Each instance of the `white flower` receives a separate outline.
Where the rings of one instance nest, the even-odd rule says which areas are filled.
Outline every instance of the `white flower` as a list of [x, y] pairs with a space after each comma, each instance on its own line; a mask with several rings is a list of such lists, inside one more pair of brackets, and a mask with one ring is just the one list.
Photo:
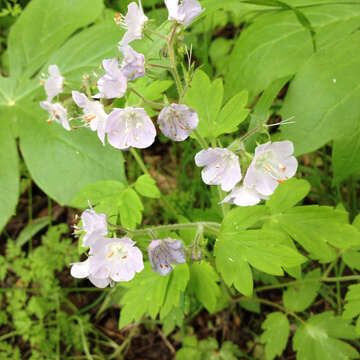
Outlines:
[[97, 82], [98, 90], [99, 88], [100, 93], [92, 97], [95, 98], [105, 98], [110, 99], [115, 98], [119, 98], [123, 97], [126, 92], [127, 88], [127, 78], [125, 74], [119, 68], [117, 59], [107, 59], [102, 62], [105, 71], [105, 75], [100, 78]]
[[158, 117], [157, 121], [161, 130], [165, 136], [175, 141], [184, 141], [190, 134], [191, 130], [195, 130], [198, 125], [199, 119], [197, 113], [193, 110], [187, 106], [182, 104], [172, 104], [164, 108], [163, 108]]
[[114, 147], [118, 149], [124, 150], [130, 147], [141, 148], [147, 148], [155, 141], [156, 131], [154, 124], [146, 113], [144, 109], [139, 108], [128, 107], [124, 109], [119, 109], [115, 108], [108, 116], [106, 127], [106, 132], [108, 135], [108, 142]]
[[97, 131], [98, 136], [102, 143], [105, 144], [105, 128], [107, 116], [101, 103], [97, 101], [91, 101], [83, 94], [76, 91], [72, 91], [72, 96], [76, 104], [83, 109], [84, 115], [84, 120], [90, 124], [90, 129], [93, 131]]
[[256, 147], [255, 151], [255, 155], [247, 171], [244, 181], [244, 185], [253, 188], [258, 192], [266, 196], [272, 195], [279, 183], [281, 183], [295, 175], [298, 164], [296, 158], [292, 155], [294, 151], [293, 143], [289, 141], [283, 141], [281, 142], [267, 143]]
[[129, 80], [133, 80], [137, 78], [143, 77], [145, 74], [145, 59], [144, 55], [137, 52], [128, 45], [124, 46], [119, 46], [119, 50], [123, 53], [124, 58], [121, 64], [121, 71]]
[[268, 196], [263, 195], [256, 191], [255, 189], [243, 185], [239, 186], [235, 186], [232, 190], [231, 193], [224, 198], [222, 202], [223, 203], [225, 202], [239, 206], [252, 206], [258, 204], [262, 199], [264, 200], [268, 200]]
[[205, 166], [201, 173], [204, 182], [209, 185], [221, 185], [221, 188], [225, 191], [230, 191], [242, 178], [240, 166], [238, 157], [234, 153], [227, 149], [219, 148], [208, 148], [210, 149], [200, 151], [195, 157], [195, 162], [198, 167]]
[[122, 26], [127, 29], [127, 30], [123, 38], [119, 44], [123, 46], [127, 45], [131, 42], [136, 39], [141, 39], [143, 35], [143, 29], [148, 19], [145, 15], [142, 8], [141, 1], [139, 0], [139, 6], [137, 3], [133, 2], [128, 5], [128, 12], [124, 18], [121, 22]]
[[149, 260], [151, 264], [153, 271], [157, 272], [161, 275], [165, 276], [169, 274], [173, 269], [172, 264], [181, 264], [186, 262], [186, 258], [182, 241], [170, 238], [160, 240], [153, 240], [150, 244], [148, 248], [148, 252]]
[[84, 247], [92, 246], [96, 241], [97, 238], [103, 238], [108, 233], [107, 224], [107, 219], [105, 214], [99, 213], [92, 209], [88, 209], [83, 212], [81, 216], [82, 224], [82, 228], [86, 233], [83, 238], [82, 243]]
[[40, 105], [43, 109], [48, 111], [50, 115], [49, 122], [54, 121], [55, 121], [60, 124], [67, 130], [71, 130], [70, 124], [69, 123], [67, 111], [63, 106], [62, 104], [58, 103], [52, 103], [48, 101], [43, 101], [39, 103], [41, 104]]
[[88, 278], [96, 287], [104, 288], [113, 282], [130, 281], [135, 275], [135, 273], [142, 271], [144, 267], [143, 262], [143, 257], [141, 251], [133, 245], [136, 243], [129, 238], [98, 238], [90, 249], [89, 258], [82, 262], [72, 264], [71, 275], [76, 278]]
[[50, 75], [50, 77], [49, 78], [45, 80], [44, 86], [47, 96], [47, 101], [50, 102], [54, 99], [53, 98], [62, 92], [64, 77], [62, 77], [58, 68], [57, 65], [51, 65], [48, 67], [48, 71]]
[[165, 4], [168, 9], [169, 14], [168, 19], [176, 21], [186, 26], [190, 25], [193, 20], [201, 14], [204, 10], [201, 6], [198, 0], [182, 0], [179, 6], [179, 0], [165, 0]]

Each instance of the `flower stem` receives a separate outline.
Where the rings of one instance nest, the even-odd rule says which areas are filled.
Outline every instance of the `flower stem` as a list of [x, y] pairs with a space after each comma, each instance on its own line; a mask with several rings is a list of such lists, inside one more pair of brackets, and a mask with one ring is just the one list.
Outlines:
[[199, 130], [195, 129], [192, 131], [200, 145], [203, 149], [208, 149], [208, 145], [206, 141], [198, 131]]
[[147, 31], [151, 34], [152, 34], [161, 38], [168, 42], [169, 40], [167, 36], [160, 33], [147, 27], [146, 30]]
[[166, 69], [164, 70], [172, 71], [172, 68], [168, 66], [157, 64], [153, 64], [150, 63], [146, 64], [150, 67], [155, 68]]
[[128, 87], [128, 90], [132, 91], [135, 94], [143, 101], [143, 103], [147, 104], [155, 109], [161, 110], [165, 105], [166, 104], [160, 103], [159, 103], [147, 100], [146, 98], [141, 95], [138, 91], [131, 87]]

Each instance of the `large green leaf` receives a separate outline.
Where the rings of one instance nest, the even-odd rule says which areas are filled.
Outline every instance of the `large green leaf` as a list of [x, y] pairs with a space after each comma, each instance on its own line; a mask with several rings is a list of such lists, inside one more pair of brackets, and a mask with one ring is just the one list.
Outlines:
[[4, 226], [10, 217], [10, 216], [14, 214], [19, 194], [19, 176], [18, 159], [17, 146], [11, 130], [10, 123], [1, 118], [0, 121], [0, 141], [1, 145], [0, 158], [0, 231]]
[[287, 318], [283, 313], [279, 312], [273, 312], [268, 315], [262, 325], [262, 329], [266, 330], [261, 336], [261, 342], [265, 344], [265, 350], [266, 360], [273, 360], [277, 355], [280, 356], [286, 347], [288, 339], [290, 332], [290, 327], [289, 322]]
[[356, 284], [354, 285], [350, 285], [348, 289], [348, 291], [345, 297], [346, 304], [345, 305], [343, 314], [343, 318], [346, 319], [351, 319], [359, 315], [360, 313], [360, 284]]
[[357, 50], [360, 45], [360, 33], [357, 31], [337, 45], [324, 49], [313, 56], [301, 69], [295, 78], [289, 89], [282, 112], [284, 117], [295, 116], [296, 123], [291, 126], [282, 126], [282, 135], [294, 142], [296, 153], [300, 154], [313, 151], [331, 140], [335, 140], [333, 155], [334, 162], [335, 182], [340, 182], [356, 171], [360, 169], [359, 144], [360, 128], [359, 124], [360, 112], [360, 104], [358, 100], [360, 96], [360, 55]]
[[290, 236], [304, 247], [310, 254], [314, 258], [325, 262], [333, 260], [336, 252], [327, 243], [331, 244], [335, 247], [346, 249], [360, 245], [360, 232], [353, 226], [348, 223], [348, 216], [346, 212], [341, 210], [336, 210], [330, 207], [324, 206], [299, 206], [288, 210], [276, 218], [283, 230], [287, 232]]
[[92, 0], [91, 4], [86, 0], [32, 0], [25, 9], [15, 24], [11, 29], [8, 43], [10, 67], [11, 76], [18, 76], [29, 77], [39, 70], [53, 52], [76, 30], [85, 26], [92, 22], [100, 15], [103, 8], [103, 0]]
[[355, 339], [356, 337], [355, 328], [349, 324], [349, 320], [344, 320], [339, 317], [335, 317], [330, 311], [312, 316], [306, 324], [300, 326], [296, 331], [293, 341], [293, 347], [297, 354], [297, 360], [325, 360], [341, 360], [358, 359], [359, 354], [356, 349], [339, 339]]
[[20, 121], [20, 145], [22, 154], [32, 177], [39, 187], [50, 196], [61, 204], [71, 205], [72, 200], [81, 190], [86, 185], [102, 180], [117, 180], [124, 182], [123, 158], [121, 152], [109, 146], [103, 147], [96, 134], [88, 129], [83, 128], [66, 132], [58, 123], [46, 124], [47, 113], [39, 107], [34, 107], [17, 108]]
[[[235, 263], [238, 258], [247, 262], [259, 270], [274, 275], [283, 275], [283, 267], [294, 267], [304, 262], [305, 258], [297, 252], [297, 250], [285, 245], [286, 241], [286, 234], [281, 232], [260, 230], [248, 230], [246, 231], [222, 233], [217, 244], [217, 254], [223, 257], [217, 264], [224, 270], [220, 270], [225, 273], [229, 270], [223, 266], [224, 261]], [[234, 257], [228, 255], [225, 251], [227, 247], [232, 248]], [[247, 289], [251, 289], [248, 285]], [[251, 281], [247, 280], [248, 284]]]
[[[227, 98], [244, 89], [249, 90], [249, 98], [252, 99], [256, 95], [269, 86], [272, 81], [278, 78], [295, 73], [313, 53], [312, 40], [307, 29], [299, 22], [293, 11], [282, 11], [280, 12], [272, 12], [257, 18], [252, 25], [241, 34], [232, 52], [228, 71], [225, 77]], [[316, 31], [316, 41], [319, 50], [338, 42], [357, 28], [360, 17], [360, 7], [356, 5], [337, 5], [307, 7], [302, 10], [309, 20]], [[296, 6], [300, 1], [291, 1], [291, 6]], [[316, 3], [326, 3], [328, 0], [323, 0]]]

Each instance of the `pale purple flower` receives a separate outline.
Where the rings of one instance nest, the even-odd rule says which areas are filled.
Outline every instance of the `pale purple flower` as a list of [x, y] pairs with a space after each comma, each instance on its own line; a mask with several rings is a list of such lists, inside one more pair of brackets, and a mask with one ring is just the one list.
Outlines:
[[130, 3], [128, 6], [128, 11], [125, 17], [120, 22], [123, 27], [127, 30], [123, 38], [119, 44], [123, 46], [127, 45], [131, 42], [136, 39], [141, 39], [143, 36], [143, 29], [148, 19], [145, 15], [143, 11], [141, 1], [139, 0], [139, 5], [135, 2]]
[[53, 98], [62, 92], [64, 77], [61, 76], [59, 69], [56, 65], [49, 65], [48, 70], [50, 77], [45, 80], [44, 86], [47, 96], [47, 101], [50, 102], [54, 99]]
[[153, 240], [150, 244], [148, 248], [148, 252], [149, 260], [151, 264], [153, 270], [163, 276], [167, 275], [171, 272], [173, 268], [170, 264], [176, 264], [174, 265], [182, 264], [186, 262], [186, 258], [182, 241], [170, 238], [160, 240]]
[[108, 232], [107, 223], [107, 219], [106, 215], [102, 213], [98, 213], [92, 209], [88, 209], [83, 212], [81, 216], [82, 224], [82, 229], [86, 232], [83, 238], [82, 243], [84, 247], [92, 246], [96, 241], [98, 237], [103, 238]]
[[73, 91], [72, 96], [76, 104], [83, 109], [84, 115], [84, 120], [89, 123], [91, 131], [97, 131], [98, 136], [102, 143], [105, 144], [105, 128], [107, 117], [108, 116], [105, 112], [103, 106], [100, 102], [96, 101], [90, 101], [87, 96], [77, 91]]
[[123, 97], [126, 92], [127, 88], [127, 77], [119, 68], [117, 59], [107, 59], [102, 62], [106, 74], [97, 81], [97, 85], [100, 92], [92, 97], [97, 98], [105, 98], [110, 99], [115, 98], [119, 98]]
[[64, 108], [62, 104], [58, 103], [52, 103], [48, 101], [42, 101], [41, 103], [40, 101], [40, 106], [45, 110], [49, 112], [50, 116], [48, 122], [54, 121], [62, 125], [66, 130], [70, 131], [71, 129], [68, 118], [68, 114], [66, 109]]
[[240, 166], [238, 157], [234, 153], [227, 149], [219, 148], [208, 148], [210, 149], [202, 150], [195, 155], [195, 164], [200, 167], [205, 166], [201, 173], [204, 182], [209, 185], [221, 185], [221, 188], [225, 191], [230, 191], [242, 178]]
[[128, 107], [124, 109], [115, 108], [108, 116], [106, 126], [106, 132], [108, 135], [108, 142], [114, 147], [118, 149], [124, 150], [130, 147], [141, 148], [147, 148], [154, 142], [156, 134], [155, 126], [143, 108]]
[[119, 50], [123, 53], [124, 58], [121, 64], [121, 70], [124, 75], [129, 79], [127, 80], [133, 80], [137, 78], [143, 77], [145, 74], [145, 59], [144, 55], [137, 52], [128, 45], [123, 46], [119, 46]]
[[260, 193], [267, 196], [271, 195], [279, 184], [294, 176], [296, 172], [298, 164], [296, 158], [292, 155], [294, 151], [293, 143], [290, 141], [270, 142], [257, 146], [255, 150], [255, 155], [247, 171], [244, 181], [244, 185], [251, 187]]
[[186, 26], [190, 25], [193, 20], [201, 14], [204, 10], [201, 6], [198, 0], [182, 0], [179, 5], [179, 0], [165, 0], [165, 4], [168, 9], [169, 14], [168, 19], [173, 20]]
[[223, 203], [225, 202], [239, 206], [252, 206], [257, 204], [262, 200], [268, 200], [268, 196], [263, 195], [258, 192], [253, 188], [245, 186], [246, 185], [242, 185], [240, 186], [236, 186], [232, 189], [231, 193], [224, 198], [222, 202]]
[[90, 249], [89, 258], [82, 262], [72, 264], [71, 275], [76, 278], [87, 278], [97, 287], [103, 288], [114, 282], [127, 281], [132, 280], [136, 273], [141, 272], [144, 268], [142, 252], [138, 248], [133, 245], [136, 243], [129, 238], [104, 238], [97, 239]]
[[186, 139], [190, 134], [191, 130], [195, 130], [198, 125], [199, 119], [197, 113], [193, 110], [187, 106], [183, 104], [172, 104], [164, 108], [163, 108], [158, 117], [157, 121], [161, 130], [165, 136], [175, 141], [182, 141]]

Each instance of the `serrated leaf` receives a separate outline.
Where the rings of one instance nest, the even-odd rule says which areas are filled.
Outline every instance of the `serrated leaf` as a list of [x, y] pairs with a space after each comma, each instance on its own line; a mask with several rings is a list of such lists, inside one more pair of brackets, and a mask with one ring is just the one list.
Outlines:
[[231, 133], [236, 131], [238, 126], [246, 119], [248, 115], [250, 110], [245, 108], [247, 104], [248, 99], [248, 95], [247, 91], [241, 91], [227, 102], [222, 109], [218, 116], [215, 123], [214, 136], [215, 137], [225, 134]]
[[299, 206], [288, 210], [276, 218], [282, 229], [288, 233], [293, 239], [299, 243], [308, 251], [313, 258], [325, 262], [333, 260], [336, 255], [333, 249], [327, 243], [339, 248], [346, 249], [359, 245], [360, 237], [360, 232], [354, 227], [348, 223], [348, 214], [344, 211], [325, 206], [310, 205], [312, 206]]
[[338, 338], [348, 339], [352, 339], [356, 338], [355, 328], [349, 324], [349, 322], [339, 317], [335, 317], [331, 312], [325, 312], [311, 317], [305, 325], [301, 325], [296, 331], [293, 341], [293, 347], [296, 352], [297, 350], [297, 360], [321, 360], [325, 359], [330, 360], [342, 360], [357, 359], [359, 355], [356, 349]]
[[153, 198], [159, 198], [161, 195], [159, 190], [157, 186], [156, 187], [156, 182], [150, 175], [144, 174], [146, 175], [141, 175], [136, 181], [134, 185], [137, 192], [142, 195], [146, 197]]
[[120, 303], [123, 305], [120, 315], [119, 327], [122, 328], [133, 321], [138, 322], [144, 315], [148, 315], [155, 319], [165, 304], [167, 309], [166, 314], [174, 307], [178, 307], [180, 292], [185, 290], [189, 276], [189, 272], [187, 264], [176, 266], [169, 276], [164, 277], [152, 271], [150, 264], [146, 261], [144, 270], [131, 281], [127, 285], [129, 289], [122, 298]]
[[236, 249], [236, 254], [241, 254], [241, 257], [258, 270], [274, 275], [283, 275], [282, 267], [293, 267], [302, 263], [306, 260], [297, 250], [283, 244], [287, 235], [281, 232], [260, 230], [249, 230], [235, 233], [225, 233], [220, 235], [218, 242], [224, 241], [229, 246], [234, 246]]
[[128, 188], [121, 193], [119, 200], [118, 205], [120, 216], [121, 225], [132, 230], [136, 228], [136, 225], [141, 223], [142, 219], [142, 212], [144, 208], [140, 198], [134, 190]]
[[221, 233], [231, 232], [235, 232], [245, 230], [251, 227], [261, 220], [264, 217], [269, 214], [268, 210], [265, 206], [259, 205], [258, 206], [238, 207], [229, 211], [225, 216], [221, 225]]
[[350, 285], [346, 294], [345, 299], [346, 304], [345, 305], [343, 314], [343, 318], [346, 319], [351, 319], [355, 317], [360, 314], [360, 284], [355, 284], [357, 285]]
[[210, 264], [204, 261], [197, 263], [192, 263], [190, 266], [190, 281], [189, 286], [191, 290], [208, 311], [211, 313], [215, 311], [217, 303], [217, 300], [221, 294], [220, 288], [218, 284], [219, 278], [217, 274]]
[[342, 254], [342, 258], [346, 265], [353, 269], [360, 270], [360, 252], [357, 250], [349, 249], [351, 250], [347, 250]]
[[238, 291], [246, 296], [251, 296], [253, 291], [253, 283], [252, 272], [250, 267], [245, 259], [243, 254], [235, 242], [219, 240], [216, 242], [215, 249], [216, 265], [217, 269], [221, 274], [227, 286], [232, 286], [233, 284]]
[[261, 342], [265, 344], [265, 350], [266, 360], [273, 360], [277, 355], [280, 356], [284, 350], [285, 350], [290, 332], [290, 327], [289, 322], [287, 318], [283, 313], [279, 312], [269, 313], [266, 318], [262, 325], [262, 329], [265, 330], [261, 336]]
[[[319, 290], [321, 286], [321, 281], [315, 281], [311, 282], [306, 282], [296, 285], [288, 287], [283, 294], [283, 302], [285, 307], [290, 310], [297, 312], [301, 312], [307, 309], [313, 302], [317, 296]], [[314, 278], [320, 278], [321, 274], [320, 269], [316, 269], [306, 274], [304, 279], [306, 280]]]
[[293, 207], [300, 201], [309, 193], [310, 189], [310, 184], [306, 180], [300, 179], [292, 178], [278, 186], [274, 193], [266, 203], [266, 205], [271, 209], [271, 213], [274, 214], [287, 210]]

